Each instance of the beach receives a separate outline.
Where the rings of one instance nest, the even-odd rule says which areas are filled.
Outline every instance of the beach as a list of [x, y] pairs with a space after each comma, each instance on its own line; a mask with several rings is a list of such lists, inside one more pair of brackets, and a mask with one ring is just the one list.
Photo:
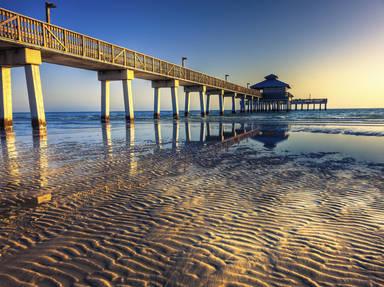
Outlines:
[[[0, 191], [0, 286], [384, 286], [384, 109], [367, 110], [340, 110], [216, 116], [201, 120], [198, 114], [187, 119], [172, 120], [172, 115], [166, 115], [160, 120], [151, 119], [152, 113], [141, 113], [133, 124], [125, 124], [123, 113], [113, 113], [109, 124], [101, 124], [98, 113], [47, 113], [47, 134], [32, 134], [27, 114], [16, 114], [14, 122], [15, 131], [1, 135]], [[36, 200], [45, 196], [46, 202]]]

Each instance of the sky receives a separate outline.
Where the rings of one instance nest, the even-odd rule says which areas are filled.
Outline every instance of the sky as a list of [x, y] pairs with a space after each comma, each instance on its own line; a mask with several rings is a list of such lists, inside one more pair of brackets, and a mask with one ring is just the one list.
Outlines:
[[[52, 23], [85, 34], [175, 63], [180, 63], [183, 56], [188, 57], [187, 67], [221, 78], [228, 73], [230, 81], [245, 86], [248, 82], [252, 84], [262, 81], [265, 76], [271, 73], [278, 75], [279, 79], [290, 84], [292, 88], [290, 92], [297, 98], [319, 98], [328, 97], [329, 108], [384, 108], [384, 0], [240, 0], [236, 1], [216, 0], [161, 0], [123, 0], [54, 0], [58, 7], [52, 11]], [[46, 111], [100, 111], [100, 84], [97, 80], [96, 72], [43, 63], [40, 67]], [[0, 0], [1, 7], [43, 20], [45, 16], [43, 0]], [[29, 110], [25, 77], [23, 68], [14, 68], [12, 72], [13, 104], [15, 112]], [[135, 110], [153, 110], [153, 92], [149, 81], [134, 79], [133, 84]], [[121, 82], [111, 82], [111, 110], [120, 112], [124, 108]], [[161, 102], [162, 111], [172, 109], [169, 91], [163, 90]], [[191, 109], [199, 109], [198, 94], [191, 97]], [[181, 87], [179, 93], [179, 108], [184, 109], [184, 96]], [[212, 96], [213, 108], [217, 107], [218, 99]], [[231, 107], [228, 100], [226, 108]]]

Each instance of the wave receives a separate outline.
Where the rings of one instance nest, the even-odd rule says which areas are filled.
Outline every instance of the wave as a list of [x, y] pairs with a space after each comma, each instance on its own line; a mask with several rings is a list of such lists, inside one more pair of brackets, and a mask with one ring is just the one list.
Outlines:
[[384, 131], [380, 131], [356, 130], [341, 128], [327, 128], [321, 127], [323, 128], [307, 127], [296, 127], [291, 129], [291, 131], [296, 132], [309, 132], [314, 133], [335, 134], [342, 134], [346, 135], [363, 136], [375, 136], [380, 137], [384, 136]]

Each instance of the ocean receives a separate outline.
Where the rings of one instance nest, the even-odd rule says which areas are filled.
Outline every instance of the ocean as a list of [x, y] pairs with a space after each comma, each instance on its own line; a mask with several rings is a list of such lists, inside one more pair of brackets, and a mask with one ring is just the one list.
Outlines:
[[221, 117], [215, 111], [202, 120], [197, 110], [187, 119], [173, 120], [171, 112], [161, 113], [161, 120], [153, 120], [153, 112], [136, 112], [134, 123], [125, 124], [123, 112], [111, 112], [111, 123], [101, 123], [99, 112], [47, 113], [47, 132], [38, 134], [32, 132], [28, 113], [15, 113], [14, 118], [14, 131], [0, 136], [0, 286], [384, 286], [384, 109], [332, 109], [325, 111], [302, 111], [225, 115]]

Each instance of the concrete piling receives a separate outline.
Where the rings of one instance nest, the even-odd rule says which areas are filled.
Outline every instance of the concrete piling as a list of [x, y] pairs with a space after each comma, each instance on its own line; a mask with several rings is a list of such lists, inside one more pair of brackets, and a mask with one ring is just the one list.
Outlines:
[[25, 65], [25, 70], [27, 85], [29, 102], [31, 115], [32, 125], [33, 129], [40, 129], [45, 128], [46, 124], [45, 114], [44, 107], [42, 89], [41, 85], [40, 72], [39, 65]]
[[152, 81], [152, 88], [154, 88], [154, 118], [160, 118], [160, 89], [163, 88], [170, 88], [171, 90], [172, 103], [173, 111], [173, 117], [178, 120], [179, 116], [178, 97], [178, 93], [179, 81], [177, 80], [160, 80], [158, 81]]
[[11, 77], [11, 70], [9, 67], [5, 67], [1, 66], [0, 69], [0, 130], [12, 130], [12, 121], [13, 117], [12, 112], [12, 100]]
[[101, 81], [101, 121], [104, 122], [109, 122], [110, 118], [110, 81], [106, 80], [102, 80], [104, 81]]

